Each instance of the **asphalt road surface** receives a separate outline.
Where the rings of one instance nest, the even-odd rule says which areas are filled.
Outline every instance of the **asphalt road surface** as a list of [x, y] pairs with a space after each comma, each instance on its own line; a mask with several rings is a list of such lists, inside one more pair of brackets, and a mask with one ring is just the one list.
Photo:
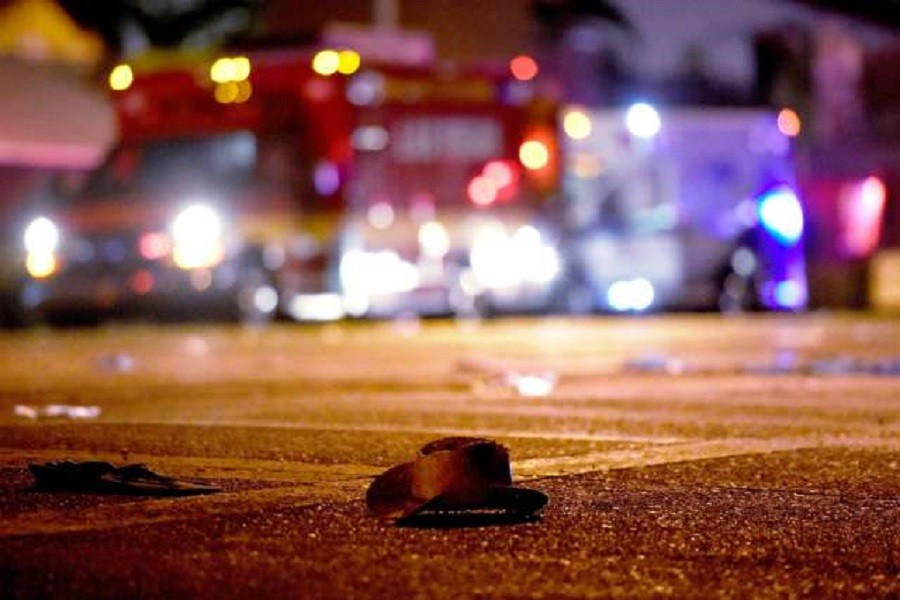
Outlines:
[[[200, 326], [119, 325], [92, 330], [0, 332], [0, 598], [147, 598], [722, 597], [900, 598], [900, 320], [867, 316], [810, 315], [727, 318], [716, 316], [476, 322], [404, 321], [258, 329]], [[412, 457], [421, 444], [445, 435], [487, 435], [510, 448], [516, 483], [545, 492], [551, 499], [541, 520], [522, 524], [443, 528], [398, 528], [370, 516], [362, 499], [373, 476]], [[222, 487], [223, 493], [182, 499], [35, 491], [26, 465], [63, 459], [145, 463], [157, 472]], [[62, 415], [71, 406], [80, 407], [80, 419]]]

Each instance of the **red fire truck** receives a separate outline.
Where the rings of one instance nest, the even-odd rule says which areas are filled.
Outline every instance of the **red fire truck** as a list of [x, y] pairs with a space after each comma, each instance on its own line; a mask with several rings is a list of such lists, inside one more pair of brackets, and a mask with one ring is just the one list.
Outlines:
[[327, 320], [346, 316], [461, 311], [489, 308], [521, 310], [546, 306], [562, 271], [550, 223], [541, 220], [556, 193], [558, 174], [554, 103], [540, 98], [528, 83], [485, 72], [368, 66], [351, 50], [291, 51], [157, 61], [116, 67], [109, 77], [120, 119], [120, 141], [80, 193], [49, 214], [37, 215], [25, 231], [30, 281], [24, 295], [27, 305], [49, 317], [115, 314], [135, 310], [147, 315], [161, 309], [221, 306], [244, 319], [262, 320], [279, 313], [303, 320]]

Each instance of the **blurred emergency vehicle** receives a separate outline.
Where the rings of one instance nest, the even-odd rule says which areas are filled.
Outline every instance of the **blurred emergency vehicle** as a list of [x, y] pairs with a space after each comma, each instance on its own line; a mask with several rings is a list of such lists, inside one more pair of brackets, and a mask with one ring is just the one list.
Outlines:
[[556, 130], [557, 104], [535, 95], [530, 83], [499, 75], [465, 74], [449, 77], [368, 71], [349, 81], [346, 93], [357, 110], [352, 140], [355, 172], [349, 183], [347, 217], [341, 229], [339, 275], [347, 310], [352, 314], [443, 313], [543, 310], [552, 305], [563, 268], [553, 216], [559, 192], [559, 162]]
[[662, 111], [644, 102], [624, 109], [589, 110], [571, 106], [562, 112], [565, 199], [566, 247], [571, 260], [569, 303], [573, 309], [587, 311], [637, 312], [660, 309], [797, 310], [807, 305], [807, 286], [803, 246], [804, 210], [797, 193], [791, 141], [795, 115], [751, 109], [695, 109], [673, 108]]
[[25, 294], [27, 305], [49, 317], [176, 309], [222, 307], [244, 320], [266, 320], [279, 313], [303, 320], [329, 320], [344, 316], [461, 310], [487, 305], [518, 309], [546, 302], [561, 267], [552, 235], [540, 225], [540, 212], [556, 189], [558, 169], [554, 106], [538, 98], [527, 84], [483, 73], [439, 72], [434, 69], [362, 66], [359, 55], [351, 50], [309, 52], [292, 50], [210, 58], [148, 59], [144, 65], [119, 65], [109, 74], [120, 123], [120, 142], [80, 192], [51, 213], [34, 217], [24, 233], [30, 279]]

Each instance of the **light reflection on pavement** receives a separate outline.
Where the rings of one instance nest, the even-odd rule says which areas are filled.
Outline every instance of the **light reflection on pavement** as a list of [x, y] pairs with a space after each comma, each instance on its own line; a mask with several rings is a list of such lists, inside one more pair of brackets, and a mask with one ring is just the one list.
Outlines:
[[[22, 536], [36, 536], [48, 557], [17, 558], [20, 569], [46, 561], [73, 587], [72, 566], [52, 551], [62, 533], [128, 538], [122, 527], [178, 528], [212, 519], [250, 519], [247, 515], [323, 506], [349, 527], [341, 540], [368, 524], [360, 499], [373, 474], [409, 458], [418, 446], [441, 435], [478, 435], [496, 438], [511, 448], [515, 477], [554, 489], [587, 490], [601, 476], [597, 494], [608, 496], [620, 478], [693, 464], [769, 460], [769, 456], [798, 456], [817, 464], [809, 452], [861, 453], [854, 461], [882, 455], [884, 474], [838, 463], [836, 474], [787, 470], [780, 488], [806, 493], [836, 485], [855, 490], [862, 507], [887, 496], [896, 500], [881, 507], [878, 519], [900, 516], [896, 460], [900, 452], [900, 378], [867, 375], [749, 374], [743, 366], [767, 362], [786, 350], [805, 360], [836, 356], [870, 359], [900, 356], [900, 321], [863, 317], [811, 315], [797, 318], [779, 316], [501, 321], [481, 324], [429, 321], [414, 329], [384, 323], [317, 326], [280, 325], [268, 328], [113, 326], [92, 330], [6, 333], [0, 351], [0, 522], [0, 559], [12, 560]], [[26, 463], [66, 458], [145, 462], [163, 473], [218, 482], [226, 494], [180, 500], [111, 501], [23, 494]], [[698, 564], [687, 580], [656, 573], [621, 589], [625, 596], [667, 586], [673, 590], [717, 589]], [[97, 405], [103, 410], [97, 419], [79, 420], [17, 418], [14, 405]], [[545, 518], [546, 556], [566, 555], [558, 536], [580, 536], [572, 522], [559, 531], [553, 521], [586, 509], [577, 502], [568, 507], [557, 494]], [[506, 371], [554, 373], [557, 379], [549, 396], [523, 397], [501, 382]], [[888, 559], [840, 568], [835, 582], [871, 581], [861, 591], [878, 595], [896, 589], [870, 583], [894, 568]], [[678, 374], [624, 372], [627, 361], [650, 355], [674, 358], [695, 368]], [[712, 477], [699, 491], [766, 488], [766, 479], [734, 475], [723, 480]], [[360, 593], [360, 579], [351, 577], [347, 589], [309, 571], [317, 596], [340, 589]], [[391, 589], [390, 577], [373, 554], [366, 577], [381, 582], [362, 596]], [[536, 587], [493, 587], [493, 593], [529, 594], [550, 588]], [[39, 595], [47, 582], [39, 578], [22, 585], [23, 595]], [[623, 534], [635, 547], [633, 559], [645, 551], [643, 538]], [[733, 568], [734, 556], [723, 550], [720, 568]], [[597, 591], [589, 578], [569, 592]], [[256, 548], [261, 524], [248, 533], [247, 544]], [[330, 550], [341, 556], [345, 542], [332, 541]], [[544, 572], [548, 587], [560, 573]], [[638, 491], [624, 482], [623, 498]], [[733, 581], [732, 593], [751, 590]], [[785, 575], [788, 587], [803, 584]], [[326, 527], [310, 519], [306, 528]]]

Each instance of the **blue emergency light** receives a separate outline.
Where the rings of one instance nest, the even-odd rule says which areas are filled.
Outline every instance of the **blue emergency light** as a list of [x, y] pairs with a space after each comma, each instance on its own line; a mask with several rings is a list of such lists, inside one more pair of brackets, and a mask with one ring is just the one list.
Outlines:
[[803, 211], [799, 199], [792, 189], [786, 186], [780, 186], [767, 191], [759, 197], [757, 208], [759, 220], [765, 229], [780, 243], [785, 246], [794, 246], [802, 237], [804, 226], [804, 220]]

